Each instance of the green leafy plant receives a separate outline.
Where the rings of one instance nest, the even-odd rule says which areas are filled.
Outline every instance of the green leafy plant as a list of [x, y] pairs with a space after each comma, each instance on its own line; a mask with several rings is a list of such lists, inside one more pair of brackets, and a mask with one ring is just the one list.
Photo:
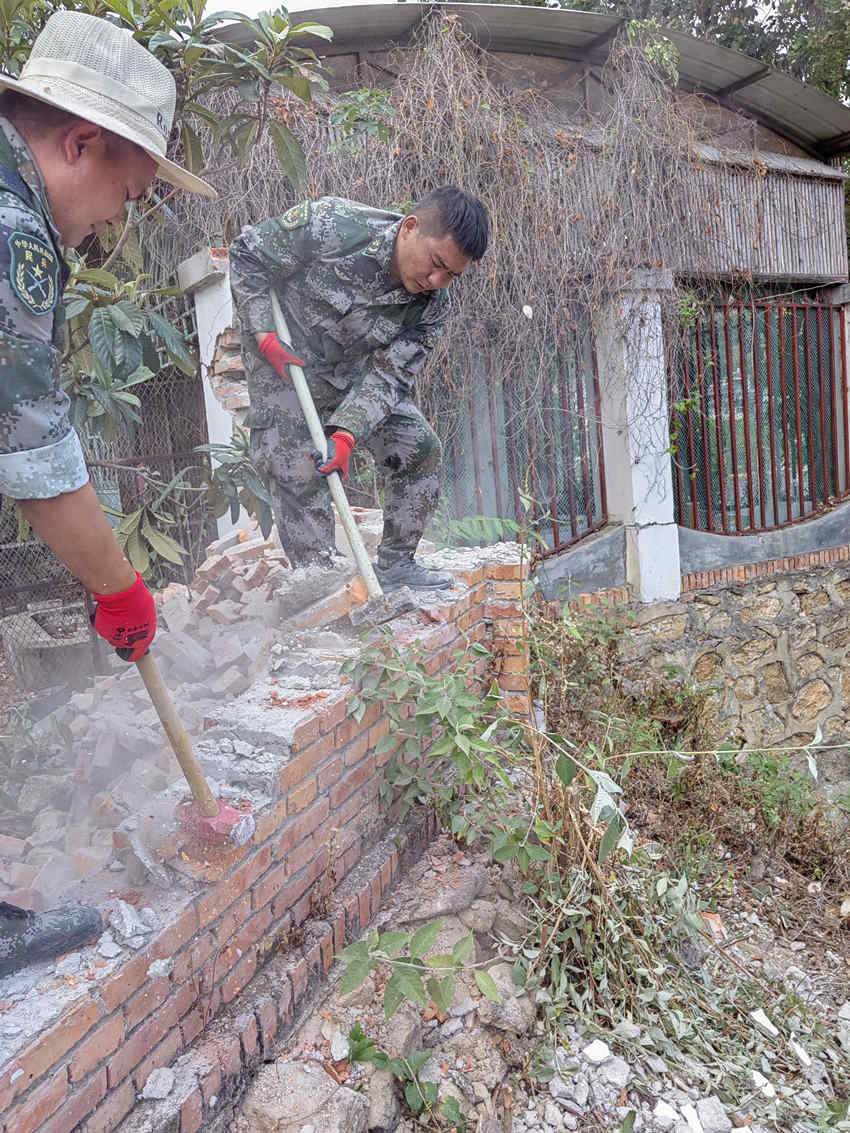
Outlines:
[[349, 1034], [349, 1057], [352, 1062], [358, 1061], [372, 1064], [381, 1069], [388, 1069], [401, 1083], [405, 1100], [410, 1111], [416, 1118], [424, 1114], [431, 1128], [444, 1129], [450, 1126], [454, 1133], [466, 1133], [467, 1125], [456, 1098], [450, 1096], [438, 1107], [438, 1089], [434, 1083], [420, 1081], [419, 1074], [433, 1054], [430, 1050], [415, 1051], [406, 1057], [392, 1057], [378, 1047], [362, 1030], [359, 1023], [355, 1023]]
[[347, 91], [339, 95], [328, 119], [329, 126], [339, 132], [340, 138], [331, 144], [331, 151], [342, 150], [352, 153], [371, 138], [383, 143], [389, 140], [392, 132], [391, 121], [396, 112], [389, 102], [389, 92], [379, 88]]
[[236, 522], [241, 508], [257, 519], [264, 537], [268, 537], [273, 521], [270, 495], [250, 458], [250, 436], [247, 430], [236, 428], [230, 445], [214, 444], [198, 446], [195, 451], [208, 454], [211, 458], [211, 466], [207, 476], [209, 488], [209, 504], [213, 514], [219, 518], [229, 510], [232, 522]]

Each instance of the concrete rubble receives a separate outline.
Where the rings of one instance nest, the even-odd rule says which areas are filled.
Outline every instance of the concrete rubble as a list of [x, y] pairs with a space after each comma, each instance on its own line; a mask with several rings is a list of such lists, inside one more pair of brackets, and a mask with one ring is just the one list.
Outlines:
[[[137, 670], [107, 651], [108, 671], [31, 726], [31, 737], [40, 764], [17, 785], [4, 784], [18, 808], [0, 815], [0, 899], [38, 911], [67, 902], [92, 904], [102, 912], [106, 928], [100, 938], [73, 955], [35, 965], [0, 980], [0, 1066], [148, 944], [152, 932], [168, 924], [187, 898], [202, 893], [206, 876], [183, 850], [174, 812], [177, 803], [191, 797]], [[362, 634], [351, 631], [335, 599], [313, 609], [315, 624], [297, 629], [282, 616], [292, 591], [292, 572], [277, 541], [250, 532], [236, 533], [212, 545], [190, 588], [173, 584], [157, 595], [160, 623], [153, 653], [215, 795], [256, 811], [280, 797], [279, 771], [290, 758], [295, 729], [316, 706], [328, 707], [347, 696], [339, 665], [360, 650]], [[480, 564], [482, 554], [494, 562], [516, 563], [516, 547], [507, 545], [474, 552], [442, 553], [434, 557], [461, 570]], [[423, 604], [461, 600], [466, 588], [423, 597]], [[413, 615], [405, 627], [412, 641], [418, 624]], [[182, 1096], [186, 1087], [179, 1082], [170, 1097]]]
[[[480, 1133], [563, 1133], [575, 1130], [619, 1130], [632, 1110], [636, 1133], [724, 1133], [744, 1125], [751, 1133], [767, 1132], [747, 1107], [752, 1093], [741, 1089], [740, 1104], [732, 1105], [671, 1069], [657, 1057], [651, 1079], [630, 1050], [641, 1047], [642, 1029], [625, 1018], [603, 1036], [586, 1031], [581, 1023], [564, 1027], [565, 1041], [550, 1058], [548, 1073], [532, 1085], [526, 1070], [544, 1041], [544, 1029], [530, 996], [514, 985], [503, 946], [505, 926], [515, 930], [522, 878], [457, 845], [444, 834], [403, 881], [369, 931], [412, 931], [439, 915], [442, 929], [433, 953], [443, 953], [445, 943], [472, 931], [475, 946], [468, 962], [486, 967], [502, 993], [503, 1004], [493, 1004], [481, 995], [470, 970], [459, 974], [453, 1007], [442, 1019], [405, 1001], [389, 1021], [384, 1018], [381, 973], [370, 975], [360, 987], [344, 996], [338, 992], [344, 966], [336, 963], [323, 997], [250, 1086], [231, 1126], [234, 1133], [303, 1133], [309, 1129], [342, 1133], [415, 1133], [422, 1126], [404, 1115], [401, 1085], [391, 1073], [366, 1063], [347, 1062], [347, 1036], [356, 1022], [382, 1051], [405, 1058], [418, 1049], [432, 1052], [418, 1077], [437, 1086], [439, 1099], [456, 1098], [471, 1130]], [[802, 1115], [818, 1093], [797, 1088], [796, 1100]], [[850, 1002], [833, 1011], [837, 1027], [850, 1023]], [[754, 946], [763, 949], [765, 925], [751, 925]]]

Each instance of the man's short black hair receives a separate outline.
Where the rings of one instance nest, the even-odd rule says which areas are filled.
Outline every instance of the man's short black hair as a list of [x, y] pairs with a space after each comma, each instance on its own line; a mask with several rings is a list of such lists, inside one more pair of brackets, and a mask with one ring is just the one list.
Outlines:
[[489, 237], [489, 217], [485, 206], [479, 198], [455, 186], [444, 186], [430, 192], [417, 203], [410, 213], [416, 214], [428, 235], [451, 236], [462, 253], [477, 261], [482, 258], [487, 248]]

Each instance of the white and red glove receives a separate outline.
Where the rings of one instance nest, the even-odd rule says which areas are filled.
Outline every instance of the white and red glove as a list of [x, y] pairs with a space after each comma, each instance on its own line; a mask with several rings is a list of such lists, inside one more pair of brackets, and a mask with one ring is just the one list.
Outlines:
[[146, 653], [155, 635], [157, 623], [157, 616], [153, 597], [140, 576], [136, 571], [136, 582], [126, 590], [110, 595], [93, 594], [97, 607], [93, 622], [94, 630], [109, 643], [123, 660], [137, 661]]

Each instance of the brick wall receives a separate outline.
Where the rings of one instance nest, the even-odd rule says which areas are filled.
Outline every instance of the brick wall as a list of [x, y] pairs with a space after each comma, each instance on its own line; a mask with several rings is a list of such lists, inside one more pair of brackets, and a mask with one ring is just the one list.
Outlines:
[[[409, 855], [434, 831], [426, 824], [400, 831], [395, 841], [381, 843], [378, 795], [384, 766], [392, 752], [376, 756], [374, 747], [390, 728], [377, 703], [357, 722], [346, 715], [345, 701], [337, 696], [306, 710], [296, 726], [289, 759], [280, 768], [280, 798], [258, 814], [254, 841], [238, 850], [210, 850], [194, 860], [176, 847], [170, 864], [197, 881], [199, 891], [169, 914], [167, 926], [129, 960], [105, 975], [90, 967], [73, 1002], [31, 1042], [0, 1066], [0, 1127], [4, 1133], [107, 1133], [118, 1128], [136, 1104], [170, 1106], [157, 1128], [192, 1133], [218, 1118], [271, 1043], [284, 1035], [305, 995], [327, 969], [340, 949], [370, 921]], [[492, 561], [456, 571], [457, 588], [436, 599], [426, 617], [400, 619], [393, 631], [397, 644], [422, 643], [431, 673], [447, 668], [456, 649], [478, 641], [492, 646], [508, 703], [517, 711], [527, 711], [521, 597], [523, 569], [519, 562]], [[178, 1083], [165, 1103], [137, 1103], [137, 1095], [154, 1067], [174, 1067]], [[152, 962], [174, 961], [169, 974], [151, 975]]]

